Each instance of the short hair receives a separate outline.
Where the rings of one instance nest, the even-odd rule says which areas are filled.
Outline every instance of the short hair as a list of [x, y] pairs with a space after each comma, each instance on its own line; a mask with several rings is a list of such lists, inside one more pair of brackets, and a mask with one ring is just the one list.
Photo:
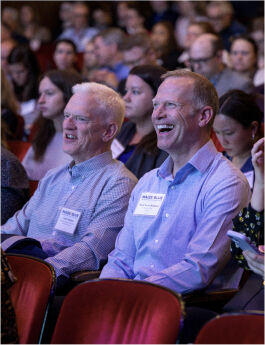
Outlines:
[[121, 51], [125, 51], [133, 49], [135, 47], [139, 47], [143, 49], [145, 51], [143, 52], [148, 52], [152, 47], [151, 40], [147, 33], [137, 33], [136, 34], [128, 35], [130, 36], [126, 37], [120, 47]]
[[256, 102], [254, 96], [246, 93], [241, 90], [234, 89], [227, 92], [221, 96], [219, 101], [220, 103], [220, 108], [218, 113], [229, 117], [240, 123], [244, 127], [248, 129], [253, 121], [257, 121], [259, 125], [259, 129], [261, 129], [261, 123], [263, 118], [263, 114]]
[[72, 46], [74, 53], [77, 54], [77, 49], [76, 45], [71, 39], [64, 38], [60, 39], [59, 39], [55, 41], [55, 50], [60, 43], [65, 43]]
[[219, 7], [221, 10], [223, 14], [228, 14], [233, 15], [234, 13], [234, 9], [232, 5], [229, 1], [212, 1], [207, 5], [206, 10], [207, 10], [212, 7]]
[[125, 34], [121, 29], [117, 28], [109, 28], [103, 30], [95, 36], [93, 40], [94, 40], [94, 42], [97, 37], [101, 37], [106, 45], [117, 44], [118, 49], [120, 49], [121, 45], [122, 45], [125, 38]]
[[258, 47], [254, 39], [251, 37], [245, 34], [241, 34], [243, 35], [237, 35], [233, 36], [229, 39], [230, 43], [230, 51], [231, 53], [231, 48], [233, 43], [237, 40], [242, 39], [240, 40], [244, 40], [251, 44], [253, 48], [254, 52], [254, 53], [257, 57], [258, 51]]
[[210, 127], [214, 120], [214, 118], [219, 108], [219, 102], [217, 92], [213, 84], [205, 77], [197, 73], [190, 71], [186, 69], [178, 69], [176, 70], [167, 72], [166, 74], [162, 75], [162, 79], [164, 80], [170, 77], [177, 78], [188, 78], [194, 81], [193, 88], [193, 92], [194, 106], [197, 108], [201, 108], [205, 106], [211, 106], [213, 110], [213, 118], [209, 124]]
[[209, 33], [217, 35], [216, 34], [216, 32], [214, 28], [210, 22], [209, 21], [195, 20], [189, 23], [188, 27], [193, 26], [198, 26], [202, 29], [203, 33]]
[[162, 82], [162, 80], [161, 76], [165, 74], [167, 71], [166, 69], [160, 66], [152, 65], [139, 65], [141, 66], [136, 66], [131, 69], [129, 73], [129, 75], [135, 75], [142, 79], [142, 80], [150, 86], [155, 96], [158, 88]]
[[210, 41], [212, 48], [212, 52], [213, 54], [217, 54], [218, 52], [223, 50], [224, 48], [223, 42], [220, 36], [215, 34], [208, 34], [211, 35]]
[[125, 104], [121, 96], [115, 91], [111, 88], [105, 85], [94, 82], [84, 82], [86, 83], [76, 84], [73, 88], [73, 94], [82, 93], [80, 92], [86, 93], [88, 97], [92, 97], [96, 105], [94, 109], [92, 104], [92, 111], [96, 113], [97, 115], [102, 117], [103, 120], [108, 118], [113, 121], [118, 125], [118, 130], [120, 130], [125, 114]]

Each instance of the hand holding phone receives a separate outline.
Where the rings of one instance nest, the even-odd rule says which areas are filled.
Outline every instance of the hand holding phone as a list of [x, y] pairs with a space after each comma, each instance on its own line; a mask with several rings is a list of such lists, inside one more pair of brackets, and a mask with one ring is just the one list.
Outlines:
[[228, 236], [244, 251], [244, 250], [248, 250], [252, 252], [253, 253], [261, 255], [262, 254], [258, 249], [257, 247], [253, 245], [247, 237], [243, 234], [230, 230], [227, 233]]

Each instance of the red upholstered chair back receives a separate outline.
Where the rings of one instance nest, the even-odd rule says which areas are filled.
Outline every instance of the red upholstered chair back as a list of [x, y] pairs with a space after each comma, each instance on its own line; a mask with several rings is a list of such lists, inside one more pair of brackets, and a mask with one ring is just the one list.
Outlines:
[[35, 180], [29, 180], [29, 184], [30, 194], [31, 197], [33, 195], [38, 186], [39, 181]]
[[197, 336], [195, 343], [198, 344], [264, 344], [264, 315], [261, 313], [241, 313], [239, 314], [224, 314], [216, 318], [211, 320], [204, 325]]
[[7, 254], [8, 261], [17, 280], [10, 290], [12, 304], [13, 304], [15, 312], [20, 344], [37, 344], [40, 338], [44, 321], [53, 293], [55, 281], [55, 273], [53, 267], [42, 260], [28, 256], [15, 254]]
[[16, 140], [8, 141], [8, 149], [15, 155], [16, 155], [21, 163], [26, 153], [31, 145], [31, 143], [29, 142], [25, 142]]
[[182, 304], [179, 296], [172, 291], [156, 285], [139, 281], [106, 279], [107, 280], [95, 280], [81, 284], [74, 288], [66, 297], [62, 306], [53, 335], [51, 343], [56, 344], [70, 343], [75, 344], [127, 344], [176, 343], [180, 326], [182, 314]]

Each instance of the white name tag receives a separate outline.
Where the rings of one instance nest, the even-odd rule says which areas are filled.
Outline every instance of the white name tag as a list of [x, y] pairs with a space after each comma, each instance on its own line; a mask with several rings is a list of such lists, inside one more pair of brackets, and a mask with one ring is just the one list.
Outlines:
[[57, 222], [54, 229], [59, 230], [70, 234], [74, 234], [75, 231], [79, 220], [82, 213], [71, 209], [66, 208], [62, 208]]
[[135, 209], [134, 214], [135, 215], [155, 216], [158, 214], [166, 194], [162, 194], [145, 192], [146, 193], [142, 193], [139, 201]]
[[113, 158], [115, 159], [120, 156], [120, 154], [124, 152], [125, 151], [125, 147], [116, 139], [114, 139], [111, 145], [111, 149]]
[[251, 189], [253, 188], [254, 182], [254, 172], [252, 171], [251, 171], [244, 173], [244, 174], [248, 181]]

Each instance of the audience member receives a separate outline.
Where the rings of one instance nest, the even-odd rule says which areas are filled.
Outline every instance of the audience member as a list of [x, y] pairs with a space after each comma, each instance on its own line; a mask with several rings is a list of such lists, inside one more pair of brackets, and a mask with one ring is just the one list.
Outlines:
[[[7, 6], [2, 9], [1, 23], [2, 31], [4, 28], [4, 35], [8, 35], [11, 39], [15, 40], [17, 43], [22, 44], [26, 44], [28, 43], [28, 39], [20, 33], [19, 32], [19, 13], [17, 8]], [[2, 38], [3, 34], [1, 31], [1, 36]]]
[[7, 78], [9, 79], [11, 78], [9, 73], [8, 64], [7, 60], [9, 55], [12, 50], [17, 44], [13, 39], [8, 39], [3, 41], [1, 41], [1, 67]]
[[113, 16], [112, 11], [110, 6], [108, 6], [108, 3], [102, 4], [102, 3], [94, 9], [92, 13], [92, 21], [93, 27], [94, 27], [100, 31], [108, 28], [114, 25], [113, 22]]
[[124, 123], [117, 137], [114, 141], [112, 147], [113, 156], [125, 163], [126, 167], [133, 172], [136, 177], [139, 178], [149, 171], [160, 166], [167, 156], [167, 153], [157, 148], [157, 137], [152, 122], [151, 116], [153, 108], [152, 104], [152, 100], [155, 95], [160, 84], [162, 81], [160, 76], [166, 72], [164, 68], [152, 65], [141, 65], [131, 69], [125, 85], [126, 92], [123, 98], [125, 102], [126, 108], [125, 116], [130, 120]]
[[181, 50], [178, 47], [174, 34], [173, 25], [169, 22], [161, 21], [153, 26], [151, 34], [152, 46], [155, 48], [156, 56], [161, 65], [168, 70], [172, 70], [178, 67], [184, 67], [180, 64], [178, 62], [179, 55], [181, 54]]
[[[125, 213], [127, 209], [130, 193], [137, 180], [134, 175], [125, 168], [123, 164], [113, 159], [110, 150], [110, 146], [122, 123], [125, 109], [124, 103], [118, 94], [106, 86], [94, 83], [75, 84], [73, 91], [74, 93], [67, 104], [64, 112], [63, 135], [63, 150], [74, 158], [71, 163], [51, 171], [40, 181], [37, 189], [31, 199], [15, 217], [9, 219], [7, 223], [2, 226], [2, 234], [13, 234], [27, 236], [39, 241], [42, 249], [38, 248], [37, 255], [42, 257], [55, 268], [57, 279], [57, 287], [63, 286], [69, 276], [73, 272], [81, 270], [99, 270], [106, 261], [108, 253], [113, 249], [116, 236], [123, 225]], [[17, 236], [11, 236], [2, 243], [2, 249], [9, 248], [7, 252], [11, 251], [10, 245], [11, 241], [15, 241]], [[34, 254], [31, 248], [30, 253]]]
[[65, 29], [62, 33], [58, 38], [61, 39], [66, 38], [71, 40], [75, 43], [78, 52], [84, 52], [84, 48], [86, 43], [92, 39], [99, 31], [95, 28], [88, 26], [89, 8], [87, 5], [87, 2], [73, 2], [72, 15], [72, 27]]
[[217, 36], [212, 34], [203, 34], [198, 37], [190, 47], [190, 65], [193, 71], [203, 75], [209, 79], [212, 82], [216, 89], [219, 97], [231, 89], [240, 89], [250, 94], [253, 90], [253, 85], [250, 79], [243, 76], [239, 73], [225, 66], [222, 61], [222, 57], [223, 47], [221, 39]]
[[255, 42], [251, 37], [245, 36], [236, 36], [231, 39], [230, 56], [231, 68], [236, 71], [252, 80], [254, 79], [255, 74], [257, 71], [257, 62], [258, 48]]
[[[245, 234], [255, 246], [264, 245], [264, 138], [260, 138], [254, 145], [251, 152], [252, 162], [255, 172], [255, 179], [251, 202], [248, 207], [243, 209], [233, 221], [233, 230]], [[258, 254], [254, 254], [249, 251], [242, 251], [232, 240], [231, 247], [232, 256], [237, 260], [238, 264], [244, 268], [252, 271], [247, 281], [240, 292], [228, 302], [224, 309], [225, 311], [246, 310], [260, 310], [264, 311], [264, 287], [263, 283], [264, 277], [264, 249]]]
[[206, 6], [205, 1], [175, 1], [176, 10], [180, 14], [175, 23], [175, 37], [179, 47], [183, 49], [185, 48], [185, 41], [187, 33], [187, 29], [190, 23], [190, 22], [203, 20], [204, 21], [208, 20], [206, 16], [205, 9]]
[[252, 189], [254, 180], [253, 171], [254, 169], [251, 160], [251, 150], [255, 141], [263, 136], [261, 125], [263, 119], [263, 115], [253, 97], [240, 90], [232, 90], [224, 94], [220, 99], [220, 109], [214, 121], [213, 127], [218, 139], [223, 147], [225, 156], [232, 161], [233, 164], [245, 174]]
[[185, 49], [179, 57], [178, 60], [179, 63], [183, 63], [186, 65], [185, 66], [189, 67], [189, 50], [192, 44], [198, 37], [204, 33], [210, 33], [215, 34], [215, 31], [210, 23], [206, 21], [191, 21], [187, 28], [187, 32], [184, 43], [184, 47]]
[[121, 50], [123, 54], [123, 63], [131, 69], [136, 66], [146, 64], [157, 65], [156, 56], [155, 51], [153, 47], [149, 35], [142, 33], [131, 35], [126, 38], [121, 46]]
[[56, 28], [53, 31], [53, 40], [56, 40], [61, 33], [67, 29], [72, 27], [72, 17], [73, 3], [70, 1], [61, 1], [60, 4], [58, 16], [59, 21]]
[[[237, 216], [233, 220], [233, 230], [245, 234], [251, 241], [254, 245], [264, 244], [264, 138], [254, 144], [252, 151], [252, 160], [255, 170], [255, 181], [251, 201], [247, 207], [241, 210]], [[234, 312], [259, 310], [264, 312], [264, 254], [254, 254], [248, 251], [243, 251], [231, 241], [231, 252], [234, 258], [240, 266], [247, 270], [251, 269], [252, 271], [244, 285], [222, 309], [221, 312]], [[212, 318], [217, 316], [218, 314], [212, 310], [208, 310], [203, 308], [193, 307], [188, 307], [186, 310], [186, 315], [184, 319], [184, 326], [181, 331], [179, 338], [179, 343], [184, 344], [194, 343], [196, 336], [203, 325]]]
[[32, 6], [28, 5], [25, 5], [20, 8], [19, 20], [20, 24], [20, 29], [22, 33], [29, 41], [30, 48], [34, 51], [37, 51], [43, 43], [47, 43], [51, 41], [51, 34], [50, 30], [46, 27], [39, 24], [37, 18], [37, 14], [34, 10]]
[[183, 69], [166, 73], [153, 102], [154, 109], [152, 117], [157, 136], [158, 147], [170, 154], [160, 168], [152, 170], [139, 181], [132, 194], [125, 220], [125, 224], [117, 238], [114, 251], [108, 255], [108, 261], [99, 278], [125, 278], [143, 280], [165, 286], [182, 294], [209, 287], [222, 288], [236, 286], [240, 277], [234, 271], [239, 269], [229, 261], [230, 257], [229, 249], [230, 243], [226, 233], [232, 224], [232, 220], [242, 207], [246, 206], [249, 199], [249, 187], [244, 175], [216, 150], [210, 138], [210, 133], [214, 116], [218, 109], [218, 96], [212, 84], [205, 77]]
[[118, 27], [125, 32], [126, 31], [125, 27], [127, 18], [127, 15], [128, 5], [130, 1], [120, 1], [116, 2], [116, 21], [117, 27]]
[[25, 45], [18, 45], [11, 51], [8, 57], [8, 66], [14, 91], [17, 98], [20, 104], [20, 109], [19, 113], [23, 116], [25, 123], [25, 134], [29, 135], [32, 124], [38, 115], [38, 110], [37, 112], [36, 106], [38, 94], [38, 84], [39, 68], [38, 63], [36, 57], [29, 47]]
[[129, 35], [134, 34], [140, 33], [144, 33], [148, 34], [148, 32], [145, 26], [146, 24], [146, 14], [147, 10], [146, 10], [145, 6], [143, 6], [138, 2], [128, 2], [127, 7], [125, 26], [126, 31]]
[[77, 61], [77, 49], [75, 43], [69, 39], [60, 39], [55, 42], [55, 49], [53, 57], [57, 69], [62, 70], [73, 71], [77, 72], [77, 69], [75, 65]]
[[63, 114], [65, 106], [72, 95], [72, 88], [74, 85], [82, 82], [82, 78], [79, 74], [75, 72], [56, 70], [52, 70], [43, 75], [39, 84], [39, 93], [38, 104], [40, 111], [40, 115], [34, 123], [34, 127], [36, 132], [34, 136], [33, 135], [32, 145], [27, 152], [22, 163], [30, 180], [39, 180], [44, 177], [48, 170], [64, 165], [72, 160], [70, 156], [62, 150], [63, 138]]
[[17, 157], [8, 150], [2, 145], [1, 148], [1, 224], [3, 224], [19, 210], [22, 208], [29, 198], [29, 183], [26, 172]]
[[112, 86], [117, 89], [118, 82], [127, 77], [129, 71], [128, 67], [124, 65], [122, 61], [122, 57], [121, 46], [125, 38], [125, 34], [120, 29], [116, 28], [110, 28], [100, 32], [95, 38], [94, 41], [95, 52], [100, 68], [100, 70], [93, 72], [93, 81], [109, 84], [107, 81], [109, 77], [113, 78]]
[[242, 34], [246, 32], [246, 29], [243, 24], [239, 23], [234, 17], [234, 10], [232, 5], [230, 1], [212, 1], [208, 3], [206, 9], [207, 15], [215, 30], [217, 34], [219, 34], [222, 40], [225, 49], [228, 51], [230, 47], [229, 38], [237, 34]]
[[93, 71], [97, 70], [99, 68], [97, 58], [95, 53], [95, 49], [93, 41], [89, 41], [85, 46], [85, 49], [83, 57], [83, 66], [82, 73], [83, 77], [87, 79], [88, 81], [92, 81], [91, 74], [92, 76]]
[[24, 126], [24, 120], [19, 113], [19, 103], [17, 100], [13, 90], [10, 84], [2, 70], [1, 71], [1, 119], [2, 123], [5, 123], [6, 127], [6, 136], [7, 140], [21, 140], [23, 136]]
[[151, 18], [150, 19], [150, 24], [151, 28], [156, 24], [161, 21], [166, 21], [171, 22], [173, 26], [178, 16], [174, 9], [170, 6], [170, 1], [158, 0], [160, 1], [153, 1], [151, 0], [150, 3], [151, 8], [153, 13]]

